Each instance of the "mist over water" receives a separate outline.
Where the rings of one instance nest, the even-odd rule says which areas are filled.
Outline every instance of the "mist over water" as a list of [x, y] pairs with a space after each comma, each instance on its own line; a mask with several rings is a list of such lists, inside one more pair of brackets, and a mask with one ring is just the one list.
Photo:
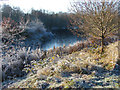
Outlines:
[[54, 46], [56, 47], [60, 47], [61, 45], [61, 48], [64, 44], [66, 46], [71, 45], [78, 41], [81, 41], [81, 38], [74, 35], [73, 34], [70, 30], [66, 29], [53, 29], [48, 31], [44, 26], [42, 22], [31, 22], [28, 27], [27, 27], [25, 32], [24, 33], [25, 37], [26, 36], [25, 42], [24, 40], [24, 45], [22, 46], [26, 45], [24, 46], [31, 47], [33, 49], [35, 49], [39, 47], [44, 50], [47, 50], [54, 47]]
[[39, 47], [44, 50], [47, 50], [54, 47], [55, 45], [55, 47], [59, 47], [65, 45], [67, 46], [71, 44], [71, 45], [78, 41], [81, 41], [81, 38], [74, 35], [68, 30], [64, 29], [60, 29], [56, 30], [51, 30], [51, 32], [49, 32], [41, 33], [43, 34], [36, 32], [29, 35], [32, 35], [25, 40], [25, 45], [32, 47], [34, 49], [38, 47]]
[[43, 50], [47, 50], [54, 47], [55, 46], [56, 47], [60, 47], [61, 46], [62, 47], [64, 45], [68, 46], [70, 43], [71, 45], [74, 44], [76, 42], [81, 40], [80, 36], [78, 39], [78, 37], [73, 35], [69, 30], [63, 29], [59, 29], [57, 30], [52, 30], [53, 36], [54, 34], [53, 38], [52, 38], [49, 40], [45, 42], [43, 42], [41, 43], [41, 47]]

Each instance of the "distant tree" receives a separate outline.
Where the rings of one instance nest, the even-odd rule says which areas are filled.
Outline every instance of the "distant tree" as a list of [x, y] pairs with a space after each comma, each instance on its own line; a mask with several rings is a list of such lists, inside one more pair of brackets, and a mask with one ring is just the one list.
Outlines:
[[23, 18], [24, 14], [20, 9], [19, 7], [14, 7], [12, 8], [11, 6], [7, 5], [3, 5], [2, 10], [2, 16], [8, 18], [8, 17], [15, 21], [15, 22], [19, 22], [22, 16]]
[[52, 29], [54, 27], [62, 28], [63, 27], [67, 27], [68, 22], [69, 22], [68, 18], [69, 14], [63, 13], [62, 12], [58, 13], [50, 12], [43, 10], [39, 9], [41, 10], [36, 10], [32, 9], [31, 12], [31, 16], [30, 14], [31, 20], [36, 20], [36, 18], [44, 23], [44, 24], [47, 29]]
[[11, 17], [10, 18], [14, 20], [16, 22], [20, 22], [21, 21], [21, 17], [25, 16], [24, 15], [24, 14], [20, 9], [19, 7], [14, 7], [11, 9], [13, 9], [11, 13]]
[[8, 17], [6, 18], [11, 17], [11, 15], [13, 8], [12, 10], [11, 6], [7, 5], [3, 5], [2, 10], [2, 16], [6, 17]]
[[110, 36], [118, 31], [118, 3], [117, 1], [119, 0], [103, 0], [95, 1], [91, 0], [82, 2], [79, 0], [77, 2], [73, 2], [71, 5], [71, 10], [70, 8], [72, 15], [71, 13], [70, 20], [70, 24], [74, 27], [76, 27], [76, 29], [71, 29], [73, 33], [78, 35], [79, 36], [84, 33], [84, 35], [89, 37], [93, 37], [97, 39], [100, 39], [101, 41], [102, 50], [101, 51], [103, 54], [104, 50], [105, 43], [105, 38], [109, 37]]
[[25, 13], [21, 10], [20, 9], [19, 7], [12, 7], [8, 5], [3, 5], [2, 10], [2, 16], [8, 18], [8, 17], [15, 21], [15, 22], [19, 23], [21, 19], [21, 17], [25, 17], [23, 18], [27, 20], [28, 19], [28, 17], [30, 22], [35, 21], [36, 23], [36, 19], [38, 21], [42, 21], [45, 27], [46, 28], [50, 30], [54, 27], [60, 28], [65, 27], [67, 27], [68, 21], [69, 23], [68, 18], [69, 14], [60, 12], [59, 13], [49, 12], [45, 10], [39, 9], [41, 10], [34, 10], [32, 7], [31, 12], [32, 13], [27, 14], [29, 13]]

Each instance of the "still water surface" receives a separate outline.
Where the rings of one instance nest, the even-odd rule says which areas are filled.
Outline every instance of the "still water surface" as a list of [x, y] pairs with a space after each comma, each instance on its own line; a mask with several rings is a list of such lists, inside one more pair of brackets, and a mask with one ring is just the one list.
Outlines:
[[64, 30], [60, 29], [62, 30], [55, 30], [51, 32], [54, 34], [54, 35], [52, 39], [42, 43], [41, 46], [41, 47], [43, 50], [47, 50], [54, 47], [54, 46], [57, 47], [65, 45], [68, 46], [70, 43], [71, 45], [78, 41], [84, 40], [79, 37], [78, 39], [78, 37], [74, 35], [68, 30], [62, 29]]

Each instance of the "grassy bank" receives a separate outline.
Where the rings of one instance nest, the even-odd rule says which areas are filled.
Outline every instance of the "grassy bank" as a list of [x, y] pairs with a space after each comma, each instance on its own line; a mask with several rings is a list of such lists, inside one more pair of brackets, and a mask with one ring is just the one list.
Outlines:
[[[99, 52], [101, 48], [102, 47], [94, 48], [88, 48], [86, 47], [79, 50], [73, 51], [69, 53], [60, 55], [62, 54], [56, 53], [57, 54], [52, 53], [49, 57], [44, 57], [44, 59], [35, 60], [35, 58], [28, 64], [26, 64], [24, 69], [23, 70], [29, 73], [23, 79], [21, 78], [19, 79], [17, 78], [13, 80], [10, 81], [13, 82], [13, 83], [7, 86], [6, 84], [6, 86], [10, 88], [44, 88], [42, 89], [49, 88], [92, 88], [119, 88], [120, 84], [119, 85], [120, 72], [116, 63], [118, 55], [118, 42], [114, 42], [116, 43], [112, 43], [106, 47], [105, 52], [102, 56]], [[54, 47], [54, 51], [54, 53], [56, 49]], [[74, 46], [73, 46], [71, 47], [78, 48]], [[49, 51], [50, 53], [53, 52], [53, 51]], [[4, 84], [5, 86], [5, 82], [3, 82]]]

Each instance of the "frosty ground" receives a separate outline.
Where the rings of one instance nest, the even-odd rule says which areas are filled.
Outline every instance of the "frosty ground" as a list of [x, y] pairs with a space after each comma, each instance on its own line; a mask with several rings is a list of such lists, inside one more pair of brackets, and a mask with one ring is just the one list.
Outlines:
[[[80, 49], [77, 48], [82, 45], [80, 44], [82, 43], [77, 43], [73, 46], [69, 46], [69, 47], [64, 46], [61, 48], [59, 47], [51, 49], [46, 52], [46, 55], [39, 49], [34, 50], [26, 49], [19, 51], [14, 58], [18, 59], [19, 57], [19, 63], [15, 66], [16, 65], [16, 61], [12, 64], [7, 65], [12, 69], [10, 70], [11, 69], [4, 70], [4, 73], [8, 76], [4, 77], [3, 86], [3, 88], [43, 88], [41, 89], [50, 88], [119, 88], [120, 84], [119, 81], [120, 75], [119, 66], [116, 64], [118, 55], [118, 41], [108, 45], [105, 50], [105, 52], [102, 56], [99, 52], [101, 48], [100, 46], [96, 48], [87, 47]], [[14, 67], [20, 67], [18, 69], [16, 69], [16, 71]], [[9, 74], [10, 72], [12, 73], [13, 70], [13, 74]], [[22, 66], [23, 64], [23, 68], [18, 66]], [[14, 73], [16, 76], [13, 76]], [[24, 75], [19, 75], [19, 74], [23, 74]], [[12, 62], [15, 60], [11, 61]]]

